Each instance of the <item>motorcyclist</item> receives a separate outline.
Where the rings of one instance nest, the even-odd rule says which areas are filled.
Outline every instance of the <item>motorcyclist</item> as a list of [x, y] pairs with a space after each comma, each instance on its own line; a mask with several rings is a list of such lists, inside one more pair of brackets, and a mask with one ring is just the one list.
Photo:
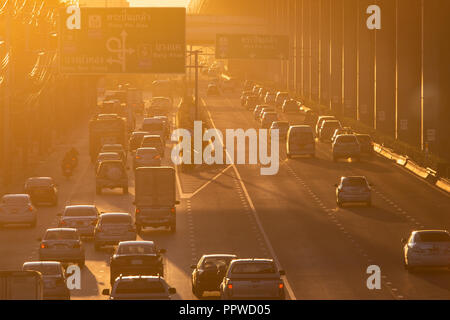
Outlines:
[[73, 146], [65, 155], [62, 162], [62, 166], [63, 170], [68, 164], [71, 168], [72, 170], [77, 164], [78, 152]]

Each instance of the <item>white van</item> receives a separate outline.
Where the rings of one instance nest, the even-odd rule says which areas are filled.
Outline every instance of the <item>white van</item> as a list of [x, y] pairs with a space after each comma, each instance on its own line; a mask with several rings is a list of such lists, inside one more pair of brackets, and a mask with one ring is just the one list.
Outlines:
[[287, 157], [292, 159], [292, 156], [303, 155], [310, 155], [311, 157], [315, 157], [315, 141], [313, 133], [311, 126], [305, 125], [295, 125], [290, 127], [287, 134], [286, 148], [287, 152]]

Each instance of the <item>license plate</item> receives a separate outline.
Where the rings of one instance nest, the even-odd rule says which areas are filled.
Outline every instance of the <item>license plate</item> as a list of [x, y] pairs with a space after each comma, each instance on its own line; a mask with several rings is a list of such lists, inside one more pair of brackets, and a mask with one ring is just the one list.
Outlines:
[[143, 261], [139, 259], [134, 259], [136, 260], [132, 260], [131, 263], [133, 265], [142, 265], [143, 263]]

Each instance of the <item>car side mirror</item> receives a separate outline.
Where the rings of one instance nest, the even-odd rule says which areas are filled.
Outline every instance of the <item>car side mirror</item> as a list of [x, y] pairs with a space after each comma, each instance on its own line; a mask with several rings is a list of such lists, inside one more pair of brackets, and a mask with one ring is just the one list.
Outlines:
[[161, 249], [160, 248], [159, 253], [163, 254], [166, 253], [166, 249]]
[[402, 244], [406, 244], [407, 240], [404, 238], [402, 238], [401, 241]]
[[176, 288], [169, 288], [168, 291], [169, 294], [176, 294]]
[[334, 184], [335, 187], [338, 187], [338, 184]]
[[179, 205], [180, 203], [179, 199], [178, 201], [177, 199], [175, 202], [176, 205]]
[[191, 269], [195, 269], [198, 267], [194, 264], [190, 266]]
[[279, 270], [279, 274], [283, 276], [284, 275], [286, 274], [284, 270]]
[[103, 289], [102, 291], [102, 295], [110, 295], [110, 290], [108, 289]]
[[371, 183], [369, 185], [370, 187], [374, 187], [375, 185]]

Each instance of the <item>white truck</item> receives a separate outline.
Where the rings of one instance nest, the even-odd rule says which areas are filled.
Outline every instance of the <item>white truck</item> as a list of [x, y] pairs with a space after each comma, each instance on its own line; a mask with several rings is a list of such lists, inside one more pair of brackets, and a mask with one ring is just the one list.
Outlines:
[[136, 230], [138, 233], [145, 227], [168, 227], [172, 233], [176, 231], [176, 205], [180, 203], [176, 199], [175, 169], [171, 167], [138, 167], [135, 173], [135, 199], [134, 204], [136, 208], [135, 214]]

